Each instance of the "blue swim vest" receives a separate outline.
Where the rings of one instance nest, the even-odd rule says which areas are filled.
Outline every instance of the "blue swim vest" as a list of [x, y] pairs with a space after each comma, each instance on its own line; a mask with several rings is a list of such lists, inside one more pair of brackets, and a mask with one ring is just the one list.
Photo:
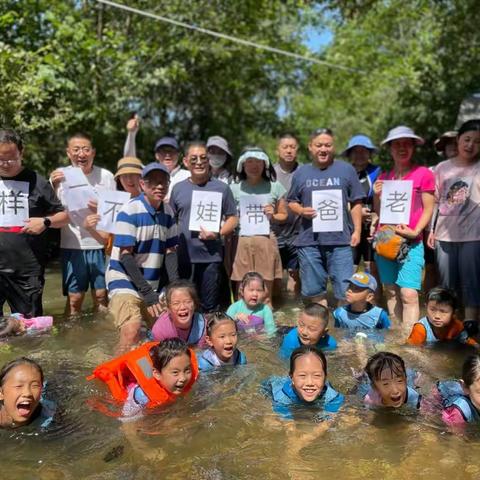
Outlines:
[[333, 313], [335, 327], [361, 330], [366, 329], [377, 329], [390, 328], [390, 322], [388, 318], [388, 315], [385, 310], [377, 306], [370, 305], [368, 310], [360, 313], [352, 312], [349, 305], [345, 305], [337, 308]]
[[462, 416], [467, 423], [476, 423], [480, 422], [480, 413], [473, 404], [468, 396], [464, 392], [461, 384], [458, 381], [451, 380], [447, 381], [443, 381], [437, 382], [437, 387], [442, 399], [442, 404], [444, 408], [453, 407], [457, 408], [460, 412]]
[[[417, 323], [423, 325], [426, 331], [426, 343], [435, 343], [440, 341], [435, 335], [432, 326], [428, 320], [426, 316], [420, 319]], [[468, 338], [468, 334], [466, 330], [464, 330], [454, 339], [464, 344]]]
[[[302, 346], [298, 333], [298, 327], [291, 329], [288, 334], [284, 336], [280, 349], [279, 354], [280, 357], [286, 359], [290, 358], [291, 353], [298, 347]], [[332, 350], [338, 347], [335, 339], [331, 336], [329, 334], [325, 334], [319, 341], [315, 346], [323, 350]]]
[[247, 359], [243, 352], [236, 349], [233, 355], [233, 363], [225, 363], [220, 360], [216, 354], [213, 349], [207, 349], [196, 353], [198, 362], [199, 370], [201, 371], [205, 371], [213, 369], [219, 367], [231, 365], [234, 366], [247, 364]]
[[344, 401], [344, 396], [338, 392], [327, 382], [320, 396], [313, 402], [305, 402], [298, 396], [294, 388], [290, 377], [282, 377], [274, 376], [269, 378], [262, 383], [262, 390], [272, 401], [273, 411], [277, 413], [285, 419], [293, 419], [293, 413], [290, 407], [300, 406], [304, 406], [321, 410], [330, 413], [336, 413], [340, 408]]

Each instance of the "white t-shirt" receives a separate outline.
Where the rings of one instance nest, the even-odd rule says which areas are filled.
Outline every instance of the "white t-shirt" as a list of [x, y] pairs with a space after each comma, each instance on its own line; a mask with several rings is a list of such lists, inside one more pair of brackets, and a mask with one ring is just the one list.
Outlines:
[[183, 169], [179, 166], [177, 166], [170, 174], [170, 182], [169, 189], [167, 194], [167, 198], [164, 200], [168, 202], [169, 199], [173, 188], [176, 184], [190, 177], [191, 175], [190, 171]]
[[[85, 250], [102, 249], [104, 245], [95, 240], [88, 231], [72, 222], [61, 228], [61, 248]], [[116, 190], [116, 183], [113, 175], [110, 171], [93, 165], [92, 171], [86, 177], [91, 186], [97, 191], [101, 189]], [[57, 194], [63, 206], [68, 210], [68, 206], [66, 202], [64, 193], [63, 182], [60, 182], [58, 189]], [[83, 218], [92, 212], [85, 211]]]

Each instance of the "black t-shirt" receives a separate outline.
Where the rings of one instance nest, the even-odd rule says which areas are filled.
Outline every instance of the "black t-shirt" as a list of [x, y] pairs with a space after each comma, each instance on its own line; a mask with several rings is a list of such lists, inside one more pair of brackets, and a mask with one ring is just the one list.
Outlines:
[[[13, 273], [20, 275], [42, 275], [47, 259], [47, 237], [46, 230], [39, 235], [31, 235], [19, 233], [17, 228], [0, 228], [0, 272]], [[43, 217], [63, 211], [64, 209], [49, 182], [43, 177], [32, 170], [25, 168], [15, 177], [0, 177], [3, 180], [27, 182], [29, 186], [29, 217]]]

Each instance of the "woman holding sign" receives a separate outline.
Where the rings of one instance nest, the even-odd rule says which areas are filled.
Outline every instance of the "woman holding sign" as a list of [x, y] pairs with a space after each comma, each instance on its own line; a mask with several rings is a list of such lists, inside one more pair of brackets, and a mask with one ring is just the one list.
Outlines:
[[240, 157], [237, 164], [238, 182], [230, 186], [240, 214], [240, 229], [234, 257], [231, 279], [236, 282], [240, 282], [246, 273], [254, 271], [259, 273], [265, 280], [267, 292], [264, 302], [271, 307], [272, 286], [275, 279], [282, 279], [283, 274], [281, 261], [277, 241], [271, 230], [271, 223], [284, 223], [287, 219], [286, 190], [276, 179], [276, 175], [268, 156], [260, 147], [246, 147]]
[[406, 126], [399, 126], [389, 131], [387, 137], [381, 144], [388, 146], [394, 163], [392, 170], [381, 175], [374, 185], [375, 197], [374, 201], [375, 209], [380, 215], [380, 224], [376, 234], [375, 248], [377, 265], [382, 283], [384, 284], [390, 318], [395, 317], [410, 327], [419, 317], [419, 309], [418, 292], [421, 288], [424, 259], [422, 232], [431, 220], [433, 211], [435, 186], [433, 173], [426, 167], [415, 165], [413, 157], [417, 145], [422, 145], [425, 141]]
[[452, 158], [438, 164], [435, 170], [435, 195], [438, 206], [438, 216], [434, 231], [430, 234], [429, 243], [430, 248], [436, 247], [436, 260], [442, 286], [461, 292], [462, 299], [465, 306], [465, 325], [469, 333], [477, 333], [480, 313], [480, 165], [478, 161], [480, 153], [480, 119], [465, 122], [458, 131], [458, 154]]

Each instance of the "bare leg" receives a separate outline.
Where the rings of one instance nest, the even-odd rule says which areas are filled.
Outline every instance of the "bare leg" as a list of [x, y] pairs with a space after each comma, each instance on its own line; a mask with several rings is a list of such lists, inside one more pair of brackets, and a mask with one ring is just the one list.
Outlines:
[[81, 312], [81, 308], [84, 300], [85, 292], [68, 292], [68, 295], [66, 304], [65, 313], [67, 316], [79, 314]]
[[121, 354], [128, 351], [141, 340], [139, 335], [142, 325], [141, 321], [136, 322], [131, 321], [124, 324], [120, 329], [120, 337], [119, 342], [117, 346], [117, 354]]
[[399, 289], [396, 285], [392, 284], [384, 284], [384, 291], [386, 299], [388, 312], [392, 322], [396, 320], [399, 324], [402, 320], [402, 306]]
[[289, 270], [288, 273], [288, 277], [287, 290], [288, 292], [292, 292], [296, 294], [300, 294], [300, 287], [301, 287], [299, 275], [299, 270]]
[[106, 289], [98, 289], [96, 290], [92, 289], [91, 292], [94, 307], [94, 311], [97, 312], [106, 312], [107, 310], [108, 304], [108, 300], [107, 293]]
[[417, 290], [409, 288], [401, 288], [400, 291], [401, 300], [403, 308], [403, 314], [402, 321], [404, 325], [410, 328], [419, 318], [419, 299]]
[[266, 292], [264, 300], [264, 303], [270, 307], [271, 309], [272, 307], [272, 293], [273, 289], [274, 281], [269, 281], [265, 280]]

